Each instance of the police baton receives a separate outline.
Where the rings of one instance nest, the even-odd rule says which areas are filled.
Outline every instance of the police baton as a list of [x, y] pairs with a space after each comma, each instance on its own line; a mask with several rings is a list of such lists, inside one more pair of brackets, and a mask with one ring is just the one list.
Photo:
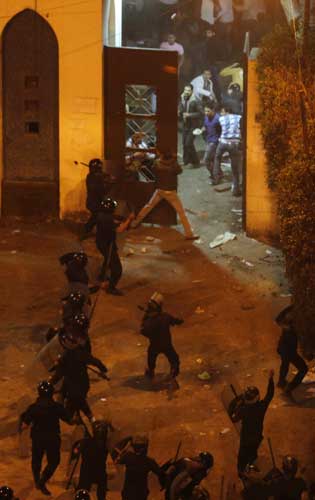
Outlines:
[[272, 445], [271, 440], [272, 439], [268, 438], [268, 445], [271, 458], [272, 462], [273, 468], [276, 469], [276, 464], [274, 455]]
[[102, 378], [108, 381], [110, 381], [110, 379], [106, 374], [95, 369], [89, 366], [87, 366], [88, 369]]
[[89, 164], [85, 163], [86, 162], [81, 162], [80, 160], [80, 162], [75, 160], [74, 163], [76, 166], [81, 165], [88, 167], [89, 167]]

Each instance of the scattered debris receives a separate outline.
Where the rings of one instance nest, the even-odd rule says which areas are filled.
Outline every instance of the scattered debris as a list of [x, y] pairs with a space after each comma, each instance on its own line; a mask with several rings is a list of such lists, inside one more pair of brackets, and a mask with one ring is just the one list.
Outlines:
[[247, 379], [248, 378], [252, 377], [252, 374], [248, 373], [249, 374], [246, 374]]
[[206, 311], [199, 306], [197, 306], [196, 310], [195, 308], [195, 313], [197, 314], [201, 314], [205, 312]]
[[224, 435], [230, 432], [231, 429], [227, 427], [228, 428], [224, 428], [224, 429], [220, 431], [220, 435]]
[[211, 375], [206, 371], [203, 372], [199, 374], [198, 373], [198, 378], [201, 380], [209, 380], [211, 379]]
[[198, 364], [202, 364], [203, 361], [202, 358], [197, 358], [196, 361]]
[[15, 250], [13, 250], [12, 249], [11, 254], [16, 254], [18, 252]]
[[240, 261], [246, 265], [246, 266], [250, 267], [254, 267], [254, 264], [250, 263], [252, 262], [247, 261], [244, 259], [243, 259]]
[[196, 239], [194, 243], [197, 244], [203, 244], [203, 241], [200, 237], [197, 241]]
[[229, 241], [236, 239], [236, 234], [235, 234], [228, 231], [223, 234], [218, 235], [209, 245], [209, 246], [211, 249], [222, 245], [228, 242]]
[[142, 344], [141, 343], [137, 343], [137, 346], [142, 346]]
[[141, 249], [141, 253], [147, 253], [147, 248], [146, 247], [142, 247]]
[[271, 250], [267, 249], [266, 249], [265, 253], [268, 255], [273, 255], [273, 252]]
[[206, 433], [202, 432], [200, 432], [199, 435], [202, 436], [206, 436]]
[[135, 254], [135, 252], [132, 248], [128, 248], [125, 255], [127, 257]]
[[105, 398], [100, 398], [100, 401], [105, 402], [108, 400]]
[[152, 242], [156, 239], [154, 237], [150, 236], [146, 236], [145, 239], [147, 241]]
[[16, 229], [12, 231], [11, 234], [17, 234], [21, 232], [21, 230], [20, 229]]
[[224, 368], [229, 368], [229, 366], [231, 365], [228, 364], [224, 365]]
[[204, 281], [203, 279], [198, 279], [200, 280], [193, 280], [192, 283], [200, 283]]
[[231, 187], [231, 186], [229, 183], [228, 185], [224, 184], [223, 185], [219, 185], [214, 188], [215, 191], [220, 193], [223, 192], [230, 191]]
[[239, 209], [233, 208], [232, 207], [231, 212], [237, 214], [242, 215], [242, 211], [243, 213], [242, 209]]
[[291, 297], [293, 295], [290, 293], [286, 293], [288, 294], [280, 294], [280, 297], [285, 298]]

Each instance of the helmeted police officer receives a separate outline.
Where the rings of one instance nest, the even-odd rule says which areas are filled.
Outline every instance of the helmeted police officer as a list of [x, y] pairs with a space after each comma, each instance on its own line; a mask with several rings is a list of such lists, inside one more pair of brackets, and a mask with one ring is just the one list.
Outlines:
[[75, 495], [74, 500], [90, 500], [91, 497], [90, 496], [89, 492], [86, 490], [80, 489], [82, 490], [77, 491]]
[[99, 359], [92, 356], [89, 351], [85, 348], [86, 338], [82, 336], [82, 345], [74, 344], [74, 349], [66, 349], [54, 369], [55, 372], [51, 379], [52, 384], [55, 384], [63, 378], [62, 392], [65, 400], [66, 408], [72, 417], [82, 411], [92, 422], [94, 418], [91, 410], [86, 400], [90, 385], [87, 369], [88, 365], [94, 366], [98, 368], [101, 376], [106, 377], [107, 368]]
[[[213, 466], [214, 462], [212, 454], [206, 451], [199, 453], [199, 456], [182, 458], [171, 464], [169, 468], [166, 472], [167, 473], [165, 499], [168, 500], [174, 500], [179, 499], [188, 500], [197, 497], [198, 490], [196, 490], [202, 480], [206, 477]], [[206, 495], [201, 490], [200, 495]]]
[[111, 198], [106, 198], [100, 203], [97, 215], [96, 232], [96, 245], [104, 259], [102, 267], [99, 276], [100, 282], [108, 278], [109, 285], [107, 291], [107, 293], [114, 295], [122, 295], [121, 291], [116, 288], [122, 274], [122, 267], [118, 252], [116, 240], [116, 232], [122, 232], [127, 229], [133, 217], [133, 213], [123, 222], [117, 221], [114, 216], [114, 212], [117, 205], [116, 201]]
[[[26, 426], [31, 425], [32, 451], [32, 470], [35, 484], [37, 489], [41, 490], [44, 495], [51, 495], [46, 486], [46, 482], [51, 478], [59, 464], [60, 460], [60, 419], [70, 424], [70, 416], [63, 406], [53, 400], [54, 387], [49, 381], [41, 381], [38, 386], [38, 400], [27, 408], [27, 409], [21, 416], [21, 422]], [[47, 465], [41, 474], [42, 460], [45, 453], [47, 460]]]
[[179, 373], [179, 368], [180, 364], [179, 357], [173, 346], [171, 337], [170, 326], [179, 325], [183, 323], [183, 320], [172, 316], [162, 310], [163, 301], [163, 297], [160, 293], [155, 292], [148, 302], [146, 311], [142, 320], [141, 329], [141, 334], [149, 339], [150, 343], [148, 348], [147, 357], [148, 366], [146, 370], [146, 376], [153, 379], [155, 374], [156, 360], [159, 354], [164, 354], [167, 358], [170, 364], [170, 375], [175, 378]]
[[89, 279], [88, 274], [86, 269], [88, 261], [88, 258], [85, 252], [81, 251], [76, 252], [70, 252], [61, 256], [59, 259], [61, 265], [65, 266], [65, 275], [67, 279], [69, 286], [69, 290], [68, 295], [72, 292], [80, 290], [88, 299], [89, 293], [89, 287], [88, 289]]
[[260, 401], [260, 394], [257, 387], [248, 387], [231, 414], [231, 418], [233, 422], [241, 421], [240, 445], [238, 459], [238, 468], [239, 474], [242, 474], [248, 464], [253, 464], [257, 458], [257, 452], [263, 437], [263, 425], [265, 414], [274, 394], [274, 381], [273, 379], [274, 373], [272, 369], [269, 375], [269, 379], [266, 396]]
[[271, 482], [271, 492], [274, 500], [282, 500], [286, 499], [295, 500], [300, 500], [303, 494], [307, 489], [307, 485], [303, 478], [296, 476], [298, 469], [298, 460], [294, 456], [290, 455], [286, 455], [283, 459], [282, 466], [282, 473], [280, 477]]
[[109, 427], [111, 427], [110, 423], [102, 420], [96, 420], [93, 424], [93, 436], [86, 437], [77, 443], [77, 446], [81, 455], [81, 464], [78, 488], [90, 491], [93, 484], [97, 484], [97, 500], [105, 500], [107, 488], [107, 479], [106, 464], [108, 452], [106, 440]]
[[97, 211], [101, 202], [105, 196], [107, 191], [106, 188], [106, 178], [103, 172], [103, 163], [99, 158], [95, 158], [89, 161], [89, 172], [86, 178], [86, 188], [87, 192], [86, 207], [90, 212], [91, 214], [89, 219], [85, 225], [85, 235], [91, 232], [96, 224], [97, 215]]
[[159, 479], [161, 486], [163, 485], [163, 474], [159, 466], [154, 459], [147, 456], [148, 446], [148, 440], [146, 436], [135, 436], [132, 441], [132, 445], [133, 451], [127, 451], [118, 458], [118, 463], [125, 466], [125, 478], [122, 493], [122, 500], [147, 500], [149, 494], [148, 485], [148, 476], [150, 472], [153, 472]]
[[87, 300], [86, 296], [80, 291], [76, 291], [71, 293], [63, 300], [62, 319], [64, 324], [66, 324], [75, 316], [83, 313], [87, 315], [88, 311], [88, 307]]

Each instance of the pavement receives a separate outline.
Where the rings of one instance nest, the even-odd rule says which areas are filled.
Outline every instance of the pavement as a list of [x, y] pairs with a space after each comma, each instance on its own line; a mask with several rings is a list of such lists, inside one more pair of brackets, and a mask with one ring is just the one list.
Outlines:
[[[184, 239], [181, 227], [161, 228], [145, 224], [118, 237], [124, 272], [120, 285], [125, 295], [117, 298], [100, 291], [90, 330], [94, 352], [109, 368], [110, 382], [92, 377], [89, 401], [97, 418], [107, 417], [126, 434], [146, 431], [150, 438], [149, 454], [161, 463], [174, 455], [179, 441], [182, 441], [181, 455], [192, 455], [208, 449], [215, 457], [214, 468], [204, 482], [213, 499], [238, 500], [241, 487], [236, 472], [238, 434], [226, 413], [221, 397], [225, 387], [232, 382], [241, 386], [257, 385], [264, 395], [270, 369], [278, 370], [279, 362], [276, 347], [279, 331], [272, 318], [291, 300], [283, 269], [283, 259], [280, 251], [246, 237], [242, 230], [241, 199], [232, 197], [229, 191], [219, 193], [207, 184], [207, 171], [202, 167], [198, 169], [185, 169], [180, 179], [180, 193], [194, 229], [201, 239], [191, 243]], [[38, 500], [43, 497], [33, 489], [29, 458], [18, 457], [17, 421], [19, 413], [35, 398], [35, 387], [26, 383], [25, 372], [45, 343], [44, 335], [48, 327], [60, 323], [60, 301], [67, 283], [57, 257], [79, 245], [76, 231], [71, 225], [54, 221], [32, 222], [19, 219], [3, 220], [0, 229], [1, 290], [0, 299], [1, 322], [0, 343], [2, 364], [0, 402], [0, 483], [10, 483], [20, 500]], [[312, 480], [314, 472], [314, 384], [305, 384], [296, 391], [297, 404], [287, 401], [278, 389], [265, 419], [265, 437], [271, 437], [278, 465], [283, 454], [295, 453], [299, 458], [306, 477]], [[138, 333], [142, 315], [137, 305], [144, 305], [156, 289], [165, 296], [165, 310], [184, 319], [184, 325], [173, 328], [173, 341], [181, 359], [180, 389], [172, 392], [163, 382], [163, 374], [168, 373], [167, 361], [160, 356], [157, 369], [158, 381], [154, 386], [144, 378], [147, 340]], [[64, 479], [72, 430], [62, 424], [62, 463], [49, 484], [54, 498], [62, 500], [74, 497], [64, 492]], [[92, 283], [96, 278], [101, 260], [92, 237], [81, 244], [89, 257], [89, 272]], [[119, 499], [124, 470], [110, 465], [110, 485], [109, 500]], [[208, 244], [225, 231], [235, 233], [236, 239], [212, 250]], [[265, 439], [260, 450], [260, 463], [267, 472], [271, 464]], [[151, 500], [159, 500], [163, 497], [154, 478], [150, 482]]]

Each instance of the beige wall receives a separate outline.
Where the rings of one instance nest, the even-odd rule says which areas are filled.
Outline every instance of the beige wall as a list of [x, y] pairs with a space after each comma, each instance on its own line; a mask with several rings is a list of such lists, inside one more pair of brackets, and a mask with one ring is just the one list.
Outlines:
[[[37, 6], [37, 12], [50, 24], [56, 35], [59, 46], [59, 60], [60, 136], [60, 216], [64, 217], [74, 212], [79, 212], [85, 208], [85, 185], [86, 167], [75, 167], [73, 163], [75, 159], [86, 161], [92, 157], [103, 156], [102, 67], [103, 32], [103, 0], [89, 0], [85, 2], [75, 2], [71, 0], [8, 0], [0, 0], [0, 35], [9, 20], [17, 13], [27, 8], [33, 9]], [[2, 158], [2, 122], [0, 122], [0, 177], [3, 171]]]
[[266, 159], [262, 141], [260, 125], [257, 120], [257, 115], [260, 111], [259, 98], [257, 87], [256, 61], [249, 58], [248, 65], [248, 84], [247, 107], [248, 111], [247, 118], [247, 154], [246, 177], [246, 233], [250, 236], [262, 241], [273, 242], [278, 240], [277, 202], [274, 193], [268, 188], [266, 179], [267, 173]]

